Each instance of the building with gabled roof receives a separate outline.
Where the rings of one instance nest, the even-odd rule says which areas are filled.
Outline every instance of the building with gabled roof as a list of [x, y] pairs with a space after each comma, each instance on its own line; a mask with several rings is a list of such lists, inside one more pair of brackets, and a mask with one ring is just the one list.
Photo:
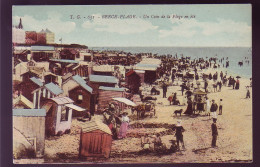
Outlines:
[[[83, 124], [82, 125], [80, 138], [79, 155], [81, 157], [102, 157], [109, 158], [111, 150], [112, 142], [112, 135], [111, 131], [107, 125], [101, 122], [97, 121], [93, 120], [95, 121], [90, 121]], [[97, 144], [92, 144], [90, 143], [95, 143]]]
[[[64, 95], [69, 97], [76, 102], [75, 103], [75, 104], [86, 109], [93, 115], [94, 115], [95, 111], [96, 97], [93, 93], [93, 89], [89, 86], [83, 78], [78, 75], [74, 75], [76, 76], [73, 76], [62, 84], [62, 88], [64, 89]], [[73, 112], [73, 116], [83, 116], [81, 115], [86, 113], [83, 113]]]
[[72, 110], [75, 110], [80, 112], [85, 111], [85, 109], [73, 104], [74, 102], [73, 100], [68, 97], [54, 97], [56, 98], [52, 98], [45, 100], [43, 106], [42, 104], [42, 108], [46, 110], [46, 125], [45, 123], [46, 131], [46, 135], [48, 136], [57, 135], [61, 135], [65, 133], [70, 133], [71, 124], [72, 120]]

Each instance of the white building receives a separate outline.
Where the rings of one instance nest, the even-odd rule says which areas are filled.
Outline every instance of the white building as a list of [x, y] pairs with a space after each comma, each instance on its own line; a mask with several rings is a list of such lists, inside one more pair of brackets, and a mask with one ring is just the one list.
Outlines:
[[20, 44], [25, 43], [25, 31], [23, 29], [22, 21], [20, 17], [20, 21], [19, 25], [12, 28], [12, 42], [14, 43], [18, 43]]

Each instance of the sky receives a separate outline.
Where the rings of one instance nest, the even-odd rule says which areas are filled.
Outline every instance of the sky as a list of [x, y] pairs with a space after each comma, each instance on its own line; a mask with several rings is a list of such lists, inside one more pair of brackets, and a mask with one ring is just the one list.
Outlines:
[[69, 44], [73, 43], [86, 45], [90, 47], [156, 47], [164, 46], [165, 47], [252, 47], [252, 27], [251, 4], [219, 4], [217, 5], [102, 5], [91, 5], [85, 6], [81, 5], [75, 6], [50, 5], [32, 6], [13, 6], [13, 26], [18, 25], [20, 17], [22, 20], [23, 26], [25, 31], [40, 31], [47, 28], [51, 31], [55, 33], [55, 43], [61, 43], [58, 39], [62, 39], [62, 43]]

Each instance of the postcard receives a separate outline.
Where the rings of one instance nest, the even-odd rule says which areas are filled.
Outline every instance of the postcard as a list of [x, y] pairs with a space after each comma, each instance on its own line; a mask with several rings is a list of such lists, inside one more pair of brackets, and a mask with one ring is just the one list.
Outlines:
[[252, 6], [248, 4], [194, 4], [192, 5], [29, 5], [14, 5], [12, 9], [12, 53], [13, 108], [12, 112], [13, 128], [13, 163], [18, 164], [86, 163], [121, 164], [147, 163], [151, 164], [198, 163], [253, 163], [252, 92]]

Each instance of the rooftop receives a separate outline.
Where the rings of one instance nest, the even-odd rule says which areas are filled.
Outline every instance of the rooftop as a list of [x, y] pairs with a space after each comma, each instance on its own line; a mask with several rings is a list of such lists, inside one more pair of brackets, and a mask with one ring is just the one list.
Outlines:
[[92, 120], [92, 121], [87, 122], [83, 124], [81, 124], [82, 130], [84, 132], [90, 132], [96, 130], [100, 130], [108, 134], [112, 135], [111, 131], [107, 125], [101, 122], [96, 120]]
[[125, 89], [126, 88], [122, 88], [110, 87], [100, 86], [99, 89], [102, 90], [115, 91], [122, 91], [122, 93]]
[[73, 100], [68, 97], [54, 97], [56, 98], [51, 98], [51, 100], [52, 100], [58, 104], [60, 105], [63, 104], [69, 104], [75, 102]]
[[117, 83], [118, 82], [116, 77], [112, 76], [108, 76], [98, 75], [90, 75], [89, 78], [90, 81], [93, 82], [97, 82], [112, 83]]
[[27, 117], [32, 116], [39, 117], [46, 116], [46, 110], [44, 109], [13, 109], [13, 116], [29, 116]]
[[34, 77], [30, 78], [30, 80], [37, 84], [39, 86], [43, 86], [43, 84], [40, 79], [36, 78], [37, 77]]
[[57, 85], [51, 82], [47, 84], [46, 83], [45, 87], [54, 94], [57, 95], [61, 94], [62, 92], [63, 94], [63, 90]]
[[31, 46], [31, 50], [34, 51], [54, 51], [54, 46]]
[[89, 86], [87, 85], [85, 80], [81, 77], [78, 75], [76, 75], [72, 77], [74, 81], [75, 81], [81, 86], [89, 92], [92, 93], [93, 89]]
[[50, 59], [50, 61], [52, 61], [64, 63], [79, 63], [79, 61], [72, 60], [62, 59]]

